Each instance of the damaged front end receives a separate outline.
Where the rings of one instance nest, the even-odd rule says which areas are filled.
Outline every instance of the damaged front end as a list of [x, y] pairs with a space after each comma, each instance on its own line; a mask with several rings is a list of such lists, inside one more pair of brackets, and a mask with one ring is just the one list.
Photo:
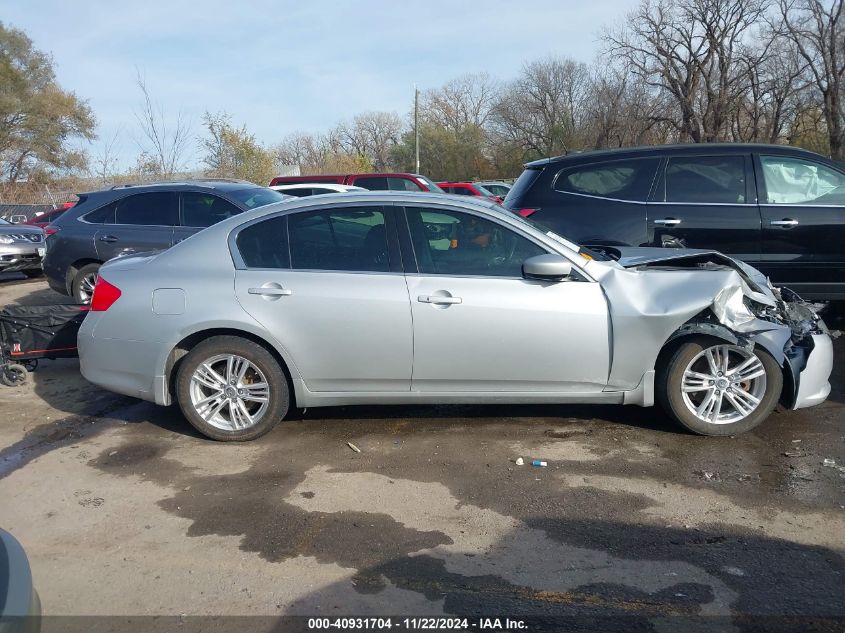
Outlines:
[[[812, 406], [825, 400], [831, 390], [828, 379], [832, 369], [833, 352], [830, 333], [817, 311], [819, 307], [804, 301], [797, 294], [786, 288], [774, 288], [763, 274], [744, 263], [714, 251], [674, 251], [663, 249], [617, 249], [617, 256], [613, 257], [622, 268], [613, 267], [610, 274], [602, 275], [602, 284], [608, 296], [614, 328], [614, 354], [640, 354], [643, 348], [620, 341], [629, 333], [635, 336], [660, 335], [668, 328], [672, 328], [663, 342], [663, 346], [675, 339], [694, 334], [712, 336], [749, 349], [757, 345], [766, 349], [783, 368], [784, 384], [781, 401], [786, 408], [794, 409]], [[632, 370], [631, 362], [622, 361], [618, 372], [615, 355], [610, 384], [621, 387], [624, 372]], [[637, 313], [641, 317], [657, 317], [646, 330], [633, 319]]]

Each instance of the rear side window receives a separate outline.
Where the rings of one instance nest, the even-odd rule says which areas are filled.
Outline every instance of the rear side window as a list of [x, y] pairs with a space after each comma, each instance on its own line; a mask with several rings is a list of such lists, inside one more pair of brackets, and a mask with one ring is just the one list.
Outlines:
[[83, 216], [83, 221], [93, 224], [115, 224], [115, 210], [118, 202], [113, 202]]
[[555, 180], [554, 189], [560, 192], [581, 194], [627, 201], [647, 201], [660, 158], [646, 158], [614, 161], [573, 167], [560, 172]]
[[288, 227], [292, 268], [308, 270], [377, 272], [385, 272], [389, 270], [388, 248], [385, 216], [380, 208], [354, 207], [296, 213], [289, 216]]
[[388, 177], [387, 180], [389, 189], [397, 191], [407, 191], [418, 192], [422, 190], [421, 187], [411, 180], [406, 178]]
[[745, 202], [746, 184], [745, 157], [741, 155], [734, 156], [715, 156], [671, 157], [667, 164], [665, 175], [665, 201], [685, 203], [711, 203], [740, 204]]
[[311, 195], [315, 192], [323, 193], [325, 190], [320, 189], [320, 190], [308, 188], [294, 188], [281, 191], [284, 195], [288, 195], [298, 197], [306, 197]]
[[285, 269], [290, 267], [290, 263], [286, 227], [286, 218], [282, 216], [262, 221], [248, 226], [240, 231], [237, 238], [237, 247], [246, 266], [252, 268]]
[[182, 225], [190, 227], [208, 227], [228, 218], [241, 213], [240, 209], [226, 200], [214, 195], [198, 192], [184, 192], [182, 196]]
[[117, 201], [115, 212], [115, 223], [127, 225], [174, 226], [178, 224], [178, 194], [170, 192], [156, 192], [131, 195]]
[[362, 177], [354, 180], [352, 184], [371, 190], [388, 190], [388, 185], [387, 178], [383, 177]]

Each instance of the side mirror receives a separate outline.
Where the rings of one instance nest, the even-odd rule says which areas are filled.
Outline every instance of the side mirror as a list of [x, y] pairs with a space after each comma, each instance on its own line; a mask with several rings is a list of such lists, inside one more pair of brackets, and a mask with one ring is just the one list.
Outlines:
[[524, 278], [551, 281], [560, 281], [570, 276], [572, 269], [572, 264], [565, 258], [559, 255], [549, 254], [545, 254], [528, 258], [523, 263], [522, 270]]

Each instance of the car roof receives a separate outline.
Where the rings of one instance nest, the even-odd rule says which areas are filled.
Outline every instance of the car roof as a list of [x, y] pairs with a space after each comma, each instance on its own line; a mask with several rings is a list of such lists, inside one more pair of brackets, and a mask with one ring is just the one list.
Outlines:
[[648, 155], [652, 154], [659, 155], [667, 152], [696, 154], [723, 153], [771, 152], [785, 154], [802, 155], [818, 158], [826, 158], [816, 153], [802, 148], [784, 145], [751, 143], [685, 143], [648, 146], [640, 146], [571, 152], [564, 155], [533, 161], [525, 164], [525, 168], [536, 168], [563, 162], [578, 162], [596, 159], [611, 158], [636, 154]]
[[222, 192], [264, 187], [250, 181], [235, 179], [220, 179], [208, 178], [206, 179], [191, 179], [169, 180], [132, 184], [117, 185], [107, 189], [90, 191], [80, 195], [89, 195], [93, 193], [129, 191], [136, 192], [161, 191], [170, 188], [174, 190], [190, 189], [195, 188], [217, 190]]

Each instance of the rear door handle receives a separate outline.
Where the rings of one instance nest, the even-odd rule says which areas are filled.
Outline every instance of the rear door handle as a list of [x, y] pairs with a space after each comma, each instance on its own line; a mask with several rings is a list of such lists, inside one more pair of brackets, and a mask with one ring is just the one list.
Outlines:
[[461, 304], [463, 300], [459, 297], [436, 295], [418, 295], [418, 302], [444, 305]]
[[118, 238], [114, 236], [110, 235], [104, 235], [100, 237], [99, 238], [99, 242], [100, 241], [108, 243], [113, 243], [118, 241]]
[[667, 218], [663, 219], [658, 219], [654, 220], [654, 224], [664, 226], [673, 226], [677, 225], [681, 223], [681, 219], [671, 218]]
[[248, 289], [248, 294], [278, 297], [292, 295], [292, 290], [288, 289], [272, 287], [254, 287]]
[[770, 225], [774, 226], [791, 227], [798, 225], [799, 223], [798, 221], [790, 218], [786, 218], [782, 220], [774, 220], [770, 221]]

